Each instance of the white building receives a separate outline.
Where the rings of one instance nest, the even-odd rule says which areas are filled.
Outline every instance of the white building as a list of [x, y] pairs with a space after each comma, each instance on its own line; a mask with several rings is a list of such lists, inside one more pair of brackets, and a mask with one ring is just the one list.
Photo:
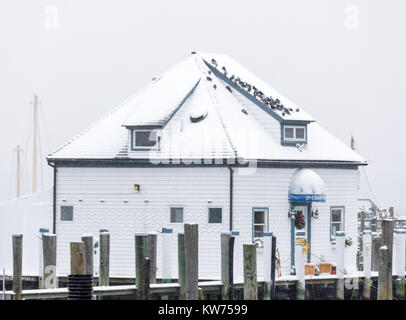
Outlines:
[[[347, 269], [355, 269], [356, 258], [358, 166], [367, 164], [364, 159], [325, 130], [307, 113], [227, 56], [192, 52], [189, 56], [120, 105], [110, 113], [48, 157], [48, 161], [55, 169], [54, 229], [58, 236], [58, 268], [60, 274], [69, 274], [69, 242], [79, 240], [83, 233], [91, 233], [97, 238], [100, 229], [107, 229], [111, 234], [111, 277], [134, 277], [134, 232], [159, 231], [163, 228], [171, 228], [175, 233], [183, 230], [183, 223], [199, 223], [199, 275], [201, 279], [218, 279], [220, 275], [220, 232], [232, 230], [239, 231], [239, 251], [244, 243], [260, 242], [264, 232], [272, 232], [276, 236], [283, 274], [289, 274], [294, 263], [293, 245], [295, 232], [299, 229], [305, 231], [311, 250], [308, 260], [317, 264], [322, 256], [327, 261], [335, 262], [335, 230], [344, 230], [354, 241], [353, 245], [346, 248], [345, 261]], [[161, 270], [162, 237], [158, 239], [158, 278]], [[177, 258], [172, 258], [172, 277], [177, 278]], [[261, 248], [258, 248], [258, 274], [262, 273]], [[177, 243], [173, 240], [173, 255], [177, 255]]]

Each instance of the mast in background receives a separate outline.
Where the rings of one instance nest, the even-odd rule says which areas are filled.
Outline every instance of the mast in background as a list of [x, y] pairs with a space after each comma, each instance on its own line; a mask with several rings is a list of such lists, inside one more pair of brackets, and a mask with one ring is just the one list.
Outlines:
[[38, 103], [38, 97], [36, 94], [34, 97], [34, 101], [33, 128], [33, 164], [32, 189], [32, 193], [35, 193], [37, 190], [37, 123]]
[[16, 198], [19, 198], [21, 194], [20, 185], [20, 181], [21, 173], [20, 175], [21, 169], [21, 160], [20, 162], [21, 156], [20, 158], [21, 149], [19, 145], [18, 144], [16, 149], [17, 155], [17, 166], [16, 179], [17, 177], [16, 186]]

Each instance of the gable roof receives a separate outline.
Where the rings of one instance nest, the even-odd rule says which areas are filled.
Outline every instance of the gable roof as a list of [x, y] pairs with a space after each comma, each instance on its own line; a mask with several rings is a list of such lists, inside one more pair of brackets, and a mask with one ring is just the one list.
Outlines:
[[[116, 159], [127, 160], [141, 159], [162, 162], [171, 159], [228, 159], [237, 158], [246, 160], [273, 161], [309, 161], [366, 164], [365, 160], [350, 148], [318, 125], [312, 117], [229, 57], [224, 55], [197, 53], [187, 57], [116, 108], [106, 116], [53, 153], [48, 156], [48, 161], [52, 162], [60, 160], [112, 160]], [[129, 128], [150, 127], [160, 128], [160, 150], [136, 151], [130, 149], [131, 137]], [[280, 126], [278, 122], [283, 123], [296, 122], [307, 123], [308, 142], [304, 151], [294, 147], [281, 145], [280, 136]], [[270, 131], [264, 123], [268, 123], [279, 130], [279, 135]], [[191, 116], [202, 114], [202, 121], [191, 121]], [[260, 116], [255, 115], [256, 111], [264, 113]], [[254, 111], [248, 113], [245, 109]]]

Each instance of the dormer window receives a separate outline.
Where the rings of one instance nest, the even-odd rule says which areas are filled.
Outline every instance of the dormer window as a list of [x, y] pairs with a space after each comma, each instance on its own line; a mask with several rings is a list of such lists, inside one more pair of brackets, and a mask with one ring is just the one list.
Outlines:
[[284, 125], [283, 127], [282, 134], [283, 132], [282, 138], [282, 142], [289, 144], [298, 143], [306, 143], [307, 141], [307, 137], [306, 126], [304, 125]]
[[133, 149], [153, 149], [158, 148], [158, 135], [156, 130], [133, 130]]

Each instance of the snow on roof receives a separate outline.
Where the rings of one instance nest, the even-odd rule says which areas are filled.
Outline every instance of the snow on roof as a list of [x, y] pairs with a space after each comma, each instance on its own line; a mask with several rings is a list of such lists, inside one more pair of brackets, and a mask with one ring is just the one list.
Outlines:
[[305, 194], [309, 195], [314, 194], [321, 195], [325, 194], [324, 185], [323, 181], [317, 173], [312, 170], [308, 169], [298, 169], [292, 177], [289, 188], [289, 194]]
[[[247, 160], [274, 161], [334, 161], [367, 164], [363, 158], [314, 122], [314, 119], [302, 110], [283, 114], [285, 108], [298, 109], [295, 105], [227, 56], [197, 53], [189, 56], [131, 98], [120, 105], [100, 121], [70, 141], [56, 152], [47, 157], [51, 161], [69, 159], [145, 159], [161, 161], [168, 159], [222, 159], [239, 158]], [[279, 137], [272, 136], [255, 117], [243, 110], [242, 99], [248, 99], [235, 89], [231, 94], [224, 77], [223, 65], [226, 66], [227, 78], [232, 73], [239, 76], [244, 81], [263, 91], [264, 95], [279, 99], [284, 108], [271, 110], [284, 121], [294, 120], [308, 122], [307, 128], [308, 142], [304, 149], [282, 145]], [[130, 131], [125, 126], [153, 126], [159, 128], [159, 150], [143, 151], [131, 149]], [[270, 114], [269, 121], [277, 121]], [[250, 101], [256, 109], [260, 107]]]

